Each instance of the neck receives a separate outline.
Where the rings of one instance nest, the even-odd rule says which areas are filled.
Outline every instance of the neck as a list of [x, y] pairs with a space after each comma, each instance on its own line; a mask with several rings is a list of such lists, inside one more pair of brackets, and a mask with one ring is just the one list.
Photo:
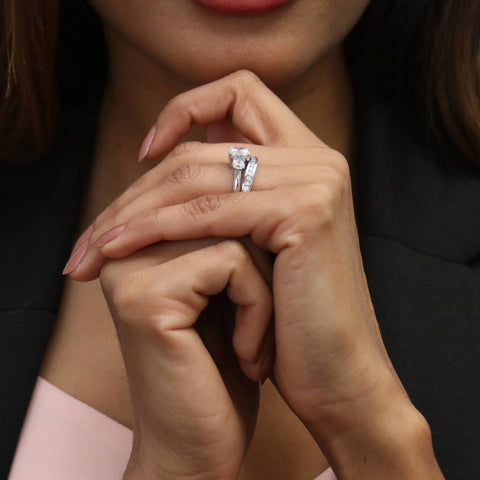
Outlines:
[[[90, 189], [87, 196], [89, 200], [84, 220], [86, 225], [136, 179], [152, 167], [152, 163], [138, 164], [136, 160], [139, 148], [143, 138], [168, 100], [178, 94], [197, 86], [167, 70], [111, 32], [106, 32], [110, 55], [110, 73], [106, 85], [100, 116]], [[352, 94], [341, 45], [333, 49], [293, 82], [279, 86], [269, 86], [303, 122], [323, 141], [350, 159], [353, 145]], [[196, 124], [182, 141], [194, 140], [205, 141], [205, 128]]]

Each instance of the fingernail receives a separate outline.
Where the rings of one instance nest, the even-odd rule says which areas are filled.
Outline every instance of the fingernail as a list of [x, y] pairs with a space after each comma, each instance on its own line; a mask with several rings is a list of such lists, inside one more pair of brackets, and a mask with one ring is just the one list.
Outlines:
[[156, 125], [154, 125], [150, 130], [144, 140], [141, 146], [138, 157], [138, 162], [141, 162], [148, 154], [156, 134]]
[[91, 224], [83, 233], [76, 242], [72, 250], [72, 255], [84, 242], [84, 241], [88, 240], [93, 231], [93, 224]]
[[119, 236], [120, 233], [125, 229], [126, 225], [127, 224], [123, 224], [118, 226], [117, 226], [108, 231], [103, 234], [94, 242], [93, 246], [96, 247], [102, 247]]
[[65, 275], [72, 273], [78, 266], [82, 261], [86, 253], [88, 247], [88, 243], [84, 241], [84, 244], [78, 248], [76, 252], [71, 255], [64, 268], [62, 274]]

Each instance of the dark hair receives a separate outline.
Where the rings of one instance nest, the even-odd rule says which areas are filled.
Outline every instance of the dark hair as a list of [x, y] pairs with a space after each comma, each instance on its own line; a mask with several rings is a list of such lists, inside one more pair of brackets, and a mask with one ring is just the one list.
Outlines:
[[446, 147], [450, 143], [462, 151], [466, 160], [480, 167], [480, 0], [373, 0], [361, 21], [353, 33], [354, 55], [361, 58], [374, 83], [379, 85], [404, 103], [408, 103], [416, 112], [423, 123], [427, 133], [433, 133]]
[[[471, 161], [480, 165], [480, 0], [373, 0], [352, 34], [361, 53], [362, 59], [392, 93], [406, 97], [424, 121], [427, 130], [453, 142]], [[107, 56], [100, 22], [95, 12], [84, 0], [71, 0], [67, 2], [56, 0], [32, 0], [27, 3], [17, 0], [3, 0], [0, 12], [0, 87], [3, 99], [0, 105], [0, 158], [33, 158], [45, 151], [53, 137], [59, 106], [75, 106], [101, 91], [107, 68]]]

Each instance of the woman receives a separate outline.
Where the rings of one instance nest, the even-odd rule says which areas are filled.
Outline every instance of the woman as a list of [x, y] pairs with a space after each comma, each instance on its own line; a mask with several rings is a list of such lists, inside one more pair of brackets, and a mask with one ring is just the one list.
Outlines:
[[[6, 259], [9, 283], [3, 304], [20, 319], [4, 350], [6, 359], [26, 357], [25, 338], [37, 327], [47, 339], [51, 317], [35, 328], [24, 311], [58, 311], [46, 354], [31, 355], [30, 376], [17, 389], [26, 404], [36, 375], [133, 431], [133, 444], [123, 479], [186, 478], [313, 478], [330, 465], [337, 478], [443, 478], [432, 447], [431, 433], [444, 475], [472, 475], [477, 472], [478, 426], [470, 410], [475, 400], [462, 395], [469, 388], [478, 392], [479, 376], [462, 376], [466, 365], [474, 373], [475, 318], [478, 314], [478, 227], [471, 229], [480, 179], [475, 168], [451, 162], [459, 152], [449, 145], [450, 156], [423, 148], [409, 114], [391, 107], [369, 83], [375, 75], [366, 64], [357, 76], [347, 69], [341, 43], [365, 11], [368, 2], [262, 1], [215, 1], [143, 2], [91, 0], [105, 32], [110, 64], [96, 125], [88, 113], [62, 117], [56, 143], [43, 164], [27, 167], [47, 182], [48, 202], [37, 194], [34, 206], [26, 196], [20, 208], [57, 219], [37, 227], [37, 214], [27, 230], [43, 230], [62, 250], [70, 240], [53, 240], [51, 233], [74, 231], [79, 238], [63, 271], [68, 277], [59, 297], [39, 298], [42, 272], [25, 299], [14, 280], [19, 258]], [[449, 94], [447, 102], [433, 95], [426, 103], [442, 120], [448, 134], [471, 158], [479, 151], [477, 110], [468, 115], [475, 89], [457, 91], [459, 71], [453, 69], [435, 85]], [[449, 45], [451, 27], [468, 19], [462, 45], [474, 45], [477, 3], [450, 4], [419, 8], [413, 28], [433, 22], [441, 45]], [[247, 146], [259, 162], [251, 192], [232, 192], [233, 171], [228, 160], [228, 146]], [[21, 106], [20, 69], [30, 65], [11, 55], [18, 43], [20, 6], [4, 10], [4, 22], [16, 42], [10, 43], [8, 95]], [[49, 119], [52, 108], [42, 109], [50, 84], [46, 74], [43, 94], [30, 104], [30, 130]], [[218, 296], [217, 312], [208, 311], [197, 321], [209, 298], [224, 291], [237, 308], [235, 325], [230, 324]], [[27, 166], [7, 165], [3, 191], [19, 191]], [[20, 118], [1, 127], [11, 133], [8, 148], [41, 145], [32, 134], [32, 145], [14, 138], [21, 128]], [[458, 365], [454, 369], [443, 345], [452, 331], [459, 335], [450, 347], [459, 346]], [[462, 65], [462, 82], [478, 51], [461, 58], [456, 48], [451, 65]], [[34, 25], [49, 33], [41, 18], [52, 19], [46, 3], [38, 1]], [[12, 479], [30, 459], [22, 448], [15, 455]], [[435, 219], [434, 193], [445, 195], [435, 200], [455, 228]], [[100, 477], [92, 462], [69, 475]], [[63, 98], [83, 98], [67, 84], [59, 84]], [[361, 117], [352, 114], [352, 82], [361, 94], [354, 100]], [[47, 67], [53, 47], [38, 43]], [[4, 225], [13, 230], [15, 214], [4, 212]], [[30, 261], [38, 271], [48, 272], [38, 255]], [[79, 178], [90, 155], [86, 189]], [[401, 211], [398, 192], [412, 194]], [[444, 415], [453, 398], [463, 405]], [[362, 251], [357, 232], [356, 215], [362, 225]], [[259, 380], [263, 385], [256, 431]], [[90, 129], [95, 129], [95, 149], [89, 147]], [[457, 208], [462, 207], [471, 224], [467, 227]], [[441, 388], [456, 381], [457, 393]], [[370, 283], [374, 286], [377, 301], [373, 309]], [[427, 77], [433, 82], [434, 56]], [[467, 78], [476, 86], [478, 71]], [[18, 421], [6, 430], [18, 433]], [[71, 12], [67, 6], [59, 25]]]

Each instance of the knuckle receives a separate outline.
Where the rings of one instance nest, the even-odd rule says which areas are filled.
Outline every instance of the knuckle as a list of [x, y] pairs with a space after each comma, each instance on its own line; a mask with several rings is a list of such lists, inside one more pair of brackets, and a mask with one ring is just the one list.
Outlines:
[[161, 341], [164, 345], [171, 339], [169, 334], [174, 330], [175, 318], [179, 316], [172, 312], [167, 309], [164, 310], [160, 309], [157, 313], [148, 318], [148, 320], [143, 322], [141, 326], [144, 331], [157, 340]]
[[233, 73], [235, 81], [239, 82], [241, 84], [246, 84], [257, 83], [261, 82], [259, 78], [256, 74], [251, 71], [247, 69], [240, 69]]
[[210, 213], [220, 208], [221, 202], [219, 194], [209, 194], [197, 198], [185, 204], [185, 207], [188, 215], [195, 218], [201, 215]]
[[285, 133], [278, 127], [277, 123], [270, 113], [259, 107], [259, 97], [264, 91], [267, 88], [260, 78], [254, 73], [248, 70], [242, 69], [233, 73], [232, 89], [236, 98], [235, 110], [240, 117], [247, 118], [255, 124], [257, 123], [263, 126], [264, 132], [268, 132], [268, 136], [263, 140], [273, 146], [280, 146], [284, 144]]
[[336, 215], [337, 192], [327, 183], [318, 183], [311, 186], [308, 190], [305, 208], [309, 213], [308, 217], [314, 219], [313, 224], [314, 227], [324, 226], [332, 223]]
[[167, 177], [167, 181], [177, 185], [181, 185], [192, 182], [198, 179], [201, 171], [201, 167], [196, 164], [187, 164], [181, 166], [177, 168]]
[[168, 156], [170, 160], [175, 159], [186, 157], [190, 157], [188, 158], [191, 159], [197, 155], [201, 149], [203, 143], [199, 141], [189, 141], [187, 142], [183, 142], [175, 146], [171, 151]]
[[321, 195], [322, 191], [324, 193], [317, 198], [323, 198], [323, 200], [336, 202], [341, 200], [344, 196], [350, 181], [348, 164], [345, 160], [344, 164], [340, 163], [331, 165], [327, 164], [321, 166], [320, 169], [318, 188]]
[[112, 259], [107, 259], [100, 271], [99, 275], [99, 279], [103, 290], [108, 292], [111, 291], [114, 285], [114, 280], [116, 277], [116, 261]]
[[111, 293], [111, 302], [115, 309], [120, 313], [120, 317], [125, 320], [134, 318], [132, 314], [134, 311], [136, 316], [141, 316], [141, 308], [144, 303], [142, 300], [142, 289], [138, 288], [139, 284], [138, 279], [134, 271], [117, 277], [116, 284]]
[[138, 279], [132, 278], [132, 274], [127, 274], [118, 270], [114, 264], [107, 262], [100, 273], [100, 282], [115, 324], [116, 328], [121, 324], [133, 324], [143, 317], [142, 313], [144, 306], [142, 299], [142, 289], [138, 289]]
[[152, 287], [151, 282], [147, 283], [141, 272], [133, 271], [125, 275], [118, 276], [108, 295], [108, 302], [116, 328], [126, 327], [158, 337], [162, 336], [170, 327], [172, 323], [172, 318], [179, 315], [179, 308], [170, 304], [164, 289], [157, 281]]
[[169, 332], [176, 328], [179, 318], [191, 315], [192, 310], [202, 311], [206, 306], [206, 300], [200, 305], [189, 305], [189, 296], [175, 294], [177, 289], [170, 276], [166, 281], [166, 276], [161, 274], [158, 268], [154, 270], [147, 269], [126, 271], [122, 266], [123, 259], [105, 263], [101, 273], [101, 283], [116, 329], [126, 328], [130, 331], [141, 332], [157, 339], [168, 340]]
[[332, 151], [332, 168], [336, 173], [338, 180], [344, 183], [349, 180], [350, 176], [350, 167], [348, 161], [345, 156], [340, 153], [336, 151]]
[[[148, 308], [148, 311], [145, 311], [141, 318], [135, 321], [137, 326], [142, 328], [142, 330], [159, 339], [165, 336], [167, 332], [171, 331], [173, 329], [177, 319], [183, 315], [183, 308], [180, 308], [176, 305], [171, 305], [172, 302], [165, 296], [157, 297], [154, 302], [154, 307]], [[150, 299], [150, 303], [152, 303], [152, 299]]]
[[240, 263], [242, 264], [248, 262], [250, 258], [248, 251], [244, 245], [240, 241], [233, 239], [229, 239], [217, 244], [217, 248], [221, 250], [221, 253], [236, 264]]
[[336, 183], [343, 185], [350, 182], [350, 166], [348, 161], [344, 155], [337, 151], [328, 147], [322, 146], [315, 146], [314, 148], [318, 153], [318, 158], [322, 160], [317, 164], [319, 177], [327, 180], [331, 180]]
[[116, 285], [116, 286], [112, 291], [110, 295], [110, 301], [115, 313], [115, 317], [123, 321], [127, 320], [127, 324], [132, 319], [131, 315], [132, 305], [135, 297], [132, 290], [133, 290], [129, 284], [123, 282]]
[[146, 215], [146, 220], [147, 224], [156, 225], [156, 224], [160, 224], [162, 220], [162, 215], [163, 209], [161, 208], [153, 208], [155, 209], [149, 211]]
[[163, 312], [163, 297], [159, 282], [146, 282], [150, 279], [145, 277], [144, 272], [140, 271], [132, 271], [117, 278], [116, 283], [109, 296], [109, 301], [110, 307], [113, 311], [115, 320], [118, 325], [127, 325], [138, 330], [149, 331], [156, 328], [154, 324], [158, 312]]
[[332, 224], [335, 217], [336, 212], [337, 198], [337, 190], [330, 183], [320, 185], [315, 204], [319, 213], [319, 219], [323, 225], [328, 224]]

